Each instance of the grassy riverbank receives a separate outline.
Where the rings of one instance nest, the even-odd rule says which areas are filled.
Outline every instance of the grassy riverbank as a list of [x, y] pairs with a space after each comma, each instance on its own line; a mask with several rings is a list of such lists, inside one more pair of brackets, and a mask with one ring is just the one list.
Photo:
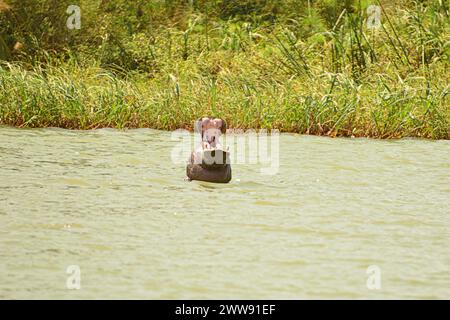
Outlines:
[[[0, 124], [28, 127], [58, 127], [82, 129], [105, 127], [149, 127], [161, 129], [191, 128], [193, 120], [208, 114], [226, 119], [231, 128], [276, 128], [282, 131], [337, 136], [361, 136], [382, 138], [419, 137], [442, 139], [450, 139], [449, 58], [450, 44], [448, 9], [443, 2], [431, 1], [426, 5], [397, 1], [382, 6], [382, 25], [377, 29], [367, 29], [367, 3], [355, 2], [345, 7], [332, 6], [328, 14], [318, 1], [294, 14], [290, 14], [290, 7], [273, 10], [265, 7], [251, 16], [234, 14], [224, 17], [209, 13], [202, 7], [182, 6], [169, 15], [152, 13], [151, 28], [137, 28], [135, 24], [144, 25], [133, 10], [133, 18], [121, 25], [107, 9], [86, 9], [91, 16], [104, 16], [94, 30], [95, 20], [89, 16], [82, 30], [63, 30], [68, 34], [55, 49], [49, 47], [53, 40], [29, 38], [19, 32], [13, 42], [21, 40], [25, 45], [23, 51], [14, 53], [0, 65]], [[150, 9], [142, 6], [141, 18]], [[126, 24], [133, 30], [123, 31]]]

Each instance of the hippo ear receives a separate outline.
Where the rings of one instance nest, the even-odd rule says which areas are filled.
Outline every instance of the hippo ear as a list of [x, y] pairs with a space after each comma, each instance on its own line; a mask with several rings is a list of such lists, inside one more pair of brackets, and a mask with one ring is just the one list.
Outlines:
[[195, 121], [195, 123], [194, 128], [195, 132], [199, 132], [202, 133], [202, 119], [199, 119]]
[[223, 135], [224, 134], [225, 134], [227, 129], [227, 125], [226, 121], [222, 119], [217, 119], [220, 121], [218, 121], [220, 125], [219, 127]]
[[200, 133], [203, 138], [204, 127], [206, 126], [210, 119], [206, 117], [205, 117], [198, 119], [195, 123], [195, 130]]

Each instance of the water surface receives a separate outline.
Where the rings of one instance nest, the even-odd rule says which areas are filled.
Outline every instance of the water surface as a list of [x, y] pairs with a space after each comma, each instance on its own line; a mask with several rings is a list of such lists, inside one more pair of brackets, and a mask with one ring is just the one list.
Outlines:
[[[233, 181], [226, 185], [184, 181], [185, 167], [171, 162], [171, 153], [177, 142], [172, 140], [170, 133], [152, 130], [102, 130], [82, 132], [57, 129], [20, 130], [2, 127], [0, 131], [0, 298], [138, 298], [161, 299], [184, 298], [328, 298], [450, 298], [450, 141], [339, 139], [283, 134], [280, 139], [280, 167], [277, 175], [261, 175], [259, 165], [233, 164]], [[66, 268], [77, 264], [81, 271], [81, 290], [68, 290]], [[368, 290], [366, 269], [373, 264], [381, 270], [381, 289]]]

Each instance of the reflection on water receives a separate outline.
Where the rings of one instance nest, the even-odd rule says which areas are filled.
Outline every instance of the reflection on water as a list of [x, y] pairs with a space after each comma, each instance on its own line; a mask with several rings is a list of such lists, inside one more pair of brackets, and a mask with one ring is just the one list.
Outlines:
[[[46, 129], [22, 130], [0, 127], [0, 298], [329, 298], [450, 298], [450, 237], [450, 141], [337, 139], [283, 134], [280, 139], [280, 169], [276, 176], [260, 175], [258, 165], [233, 165], [233, 182], [224, 185], [185, 181], [185, 167], [170, 161], [171, 150], [177, 142], [171, 140], [170, 133], [145, 129], [128, 131], [102, 130], [86, 132]], [[381, 290], [368, 290], [366, 269], [371, 265], [380, 266], [382, 284]], [[68, 290], [66, 269], [69, 265], [79, 265], [81, 272], [81, 290]]]

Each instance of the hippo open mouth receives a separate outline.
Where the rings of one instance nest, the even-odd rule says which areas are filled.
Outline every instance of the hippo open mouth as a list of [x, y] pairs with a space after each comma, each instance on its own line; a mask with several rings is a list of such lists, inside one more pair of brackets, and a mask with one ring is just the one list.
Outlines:
[[216, 169], [225, 166], [230, 163], [230, 156], [228, 151], [226, 151], [219, 149], [213, 149], [211, 150], [205, 150], [203, 153], [201, 166], [204, 168], [209, 169]]

